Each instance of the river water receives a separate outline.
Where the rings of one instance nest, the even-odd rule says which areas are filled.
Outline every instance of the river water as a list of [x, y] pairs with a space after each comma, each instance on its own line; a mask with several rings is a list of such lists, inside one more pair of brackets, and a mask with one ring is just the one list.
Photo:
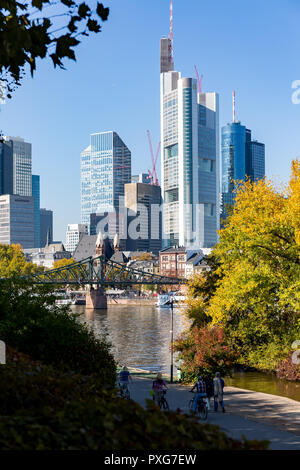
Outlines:
[[[169, 374], [171, 359], [170, 349], [171, 335], [171, 309], [160, 309], [150, 306], [109, 306], [107, 310], [85, 310], [84, 306], [72, 307], [73, 311], [81, 314], [80, 320], [86, 322], [94, 331], [97, 336], [106, 335], [112, 346], [112, 350], [117, 364], [149, 370], [155, 372], [160, 371]], [[231, 379], [226, 378], [226, 384], [242, 388], [286, 397], [300, 401], [300, 382], [297, 383], [278, 379], [273, 375], [260, 372], [235, 373]], [[174, 308], [173, 314], [174, 322], [174, 340], [190, 325], [180, 308]], [[174, 355], [174, 364], [176, 364], [176, 355]], [[176, 366], [173, 373], [176, 374]]]
[[[161, 371], [166, 373], [170, 373], [171, 355], [170, 351], [172, 318], [171, 309], [167, 308], [160, 309], [153, 306], [108, 306], [107, 310], [85, 310], [85, 306], [75, 306], [72, 310], [83, 315], [79, 318], [85, 322], [93, 329], [97, 336], [106, 335], [112, 346], [112, 351], [118, 364], [152, 371], [156, 372]], [[188, 322], [179, 308], [174, 308], [173, 313], [173, 322], [174, 340], [188, 327]], [[174, 365], [176, 360], [176, 355], [174, 355]], [[174, 374], [176, 374], [176, 367], [174, 367]]]

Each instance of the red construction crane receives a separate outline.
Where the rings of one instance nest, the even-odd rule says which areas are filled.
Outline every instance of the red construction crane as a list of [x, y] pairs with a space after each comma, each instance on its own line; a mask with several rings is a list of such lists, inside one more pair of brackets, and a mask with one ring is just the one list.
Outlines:
[[198, 84], [198, 93], [201, 93], [202, 91], [202, 84], [203, 76], [202, 74], [200, 78], [198, 72], [196, 65], [194, 66], [195, 70]]
[[150, 180], [151, 180], [151, 184], [153, 184], [157, 186], [159, 185], [156, 170], [156, 165], [160, 148], [160, 141], [158, 144], [157, 150], [154, 158], [153, 148], [152, 145], [150, 132], [151, 131], [147, 130], [147, 134], [148, 138], [150, 152], [152, 163], [152, 173], [149, 169], [148, 171]]

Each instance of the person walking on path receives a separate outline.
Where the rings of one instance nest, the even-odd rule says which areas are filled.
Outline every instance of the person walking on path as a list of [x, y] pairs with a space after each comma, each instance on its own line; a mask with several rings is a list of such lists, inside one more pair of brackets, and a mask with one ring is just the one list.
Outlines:
[[214, 393], [214, 411], [217, 412], [218, 410], [218, 405], [219, 403], [223, 413], [226, 411], [225, 410], [223, 399], [224, 380], [220, 377], [220, 373], [216, 371], [215, 378], [213, 379]]
[[198, 378], [198, 380], [194, 385], [190, 392], [193, 392], [196, 388], [196, 392], [193, 403], [193, 410], [196, 414], [197, 410], [198, 401], [200, 397], [207, 398], [206, 390], [206, 386], [205, 382], [200, 375]]

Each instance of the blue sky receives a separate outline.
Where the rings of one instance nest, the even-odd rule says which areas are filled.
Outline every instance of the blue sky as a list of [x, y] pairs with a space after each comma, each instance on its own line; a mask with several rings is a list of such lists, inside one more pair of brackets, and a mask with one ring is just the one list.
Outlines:
[[[100, 34], [85, 38], [77, 50], [77, 62], [66, 61], [67, 71], [53, 69], [50, 61], [41, 62], [33, 80], [28, 75], [11, 100], [1, 107], [0, 127], [6, 135], [19, 135], [33, 144], [33, 172], [41, 175], [41, 206], [54, 210], [54, 238], [64, 240], [67, 223], [80, 223], [80, 152], [89, 145], [89, 136], [92, 132], [116, 130], [132, 152], [133, 173], [147, 170], [151, 165], [146, 130], [150, 129], [155, 149], [159, 139], [160, 120], [159, 113], [159, 39], [169, 33], [169, 0], [102, 0], [105, 6], [110, 6], [110, 15]], [[203, 91], [217, 91], [220, 95], [220, 126], [231, 120], [232, 112], [231, 98], [232, 90], [236, 90], [237, 118], [252, 131], [253, 138], [266, 143], [266, 171], [267, 176], [287, 183], [289, 177], [291, 160], [300, 155], [300, 106], [292, 103], [292, 82], [300, 79], [300, 2], [296, 0], [209, 0], [174, 0], [174, 50], [175, 68], [185, 76], [194, 76], [194, 63], [204, 76]]]

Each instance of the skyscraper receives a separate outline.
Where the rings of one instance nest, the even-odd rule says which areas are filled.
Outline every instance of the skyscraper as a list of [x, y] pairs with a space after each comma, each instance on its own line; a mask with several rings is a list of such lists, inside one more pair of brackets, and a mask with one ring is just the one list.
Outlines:
[[40, 210], [40, 247], [43, 247], [42, 248], [46, 246], [47, 242], [52, 243], [53, 239], [53, 211], [42, 208]]
[[27, 143], [23, 138], [19, 137], [8, 137], [7, 139], [11, 142], [13, 155], [13, 193], [18, 195], [31, 196], [32, 194], [32, 152], [31, 143]]
[[0, 243], [5, 244], [21, 244], [24, 249], [34, 247], [34, 199], [30, 196], [8, 195], [2, 195], [0, 198]]
[[34, 247], [36, 248], [40, 248], [41, 244], [40, 243], [40, 176], [38, 175], [32, 175], [32, 195], [34, 199]]
[[222, 190], [221, 219], [226, 219], [228, 215], [226, 206], [234, 204], [235, 192], [234, 194], [235, 185], [234, 181], [244, 181], [248, 175], [252, 181], [264, 178], [265, 174], [265, 144], [252, 140], [250, 128], [248, 129], [235, 119], [235, 111], [234, 109], [233, 121], [222, 128], [222, 142], [221, 146], [222, 152]]
[[219, 226], [219, 127], [219, 104], [218, 93], [203, 93], [199, 92], [196, 79], [190, 78], [182, 78], [180, 72], [173, 71], [173, 61], [166, 66], [166, 39], [161, 39], [161, 46], [161, 73], [160, 77], [161, 85], [161, 164], [163, 209], [164, 244], [168, 246], [179, 245], [189, 247], [212, 247], [217, 241], [217, 230]]
[[90, 213], [119, 212], [119, 198], [124, 195], [124, 184], [131, 182], [131, 152], [116, 132], [112, 131], [91, 134], [89, 147], [81, 153], [81, 223], [90, 224]]
[[13, 161], [12, 142], [3, 140], [5, 141], [0, 142], [0, 194], [13, 194]]
[[157, 254], [161, 248], [162, 238], [161, 196], [161, 190], [160, 186], [138, 182], [134, 182], [125, 185], [125, 206], [128, 211], [127, 219], [128, 223], [128, 232], [126, 249], [129, 251], [149, 251]]

